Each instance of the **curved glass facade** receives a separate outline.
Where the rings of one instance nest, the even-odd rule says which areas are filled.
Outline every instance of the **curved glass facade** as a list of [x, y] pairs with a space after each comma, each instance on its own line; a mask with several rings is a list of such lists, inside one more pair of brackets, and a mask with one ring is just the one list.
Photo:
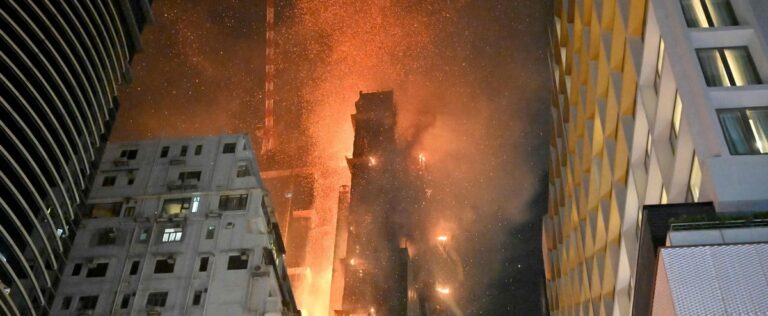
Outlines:
[[33, 1], [11, 0], [0, 3], [0, 290], [0, 315], [26, 315], [47, 314], [79, 221], [79, 211], [89, 190], [95, 165], [106, 142], [119, 105], [116, 97], [117, 87], [130, 79], [130, 60], [140, 46], [139, 36], [144, 23], [151, 21], [150, 0], [64, 1]]

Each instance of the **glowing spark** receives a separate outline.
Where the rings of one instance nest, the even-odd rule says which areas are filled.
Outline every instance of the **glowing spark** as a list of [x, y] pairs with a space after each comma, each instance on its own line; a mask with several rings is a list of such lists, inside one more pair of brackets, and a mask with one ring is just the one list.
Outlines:
[[369, 160], [369, 166], [375, 166], [377, 163], [377, 159], [374, 157], [370, 157], [368, 158]]
[[446, 235], [441, 235], [437, 237], [437, 240], [441, 242], [446, 242], [448, 238]]
[[356, 264], [356, 260], [353, 258], [351, 259], [350, 260], [350, 264], [354, 266]]
[[436, 289], [437, 292], [444, 295], [450, 294], [450, 288], [448, 287], [441, 286], [437, 286]]
[[418, 156], [419, 165], [422, 167], [424, 167], [426, 163], [426, 157], [424, 153], [420, 153]]

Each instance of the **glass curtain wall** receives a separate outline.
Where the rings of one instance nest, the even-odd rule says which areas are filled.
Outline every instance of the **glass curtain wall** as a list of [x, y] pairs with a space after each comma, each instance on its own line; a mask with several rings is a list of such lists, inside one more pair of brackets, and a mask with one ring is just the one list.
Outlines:
[[737, 18], [729, 0], [681, 0], [684, 15], [688, 27], [700, 28], [713, 27], [721, 27], [738, 25]]

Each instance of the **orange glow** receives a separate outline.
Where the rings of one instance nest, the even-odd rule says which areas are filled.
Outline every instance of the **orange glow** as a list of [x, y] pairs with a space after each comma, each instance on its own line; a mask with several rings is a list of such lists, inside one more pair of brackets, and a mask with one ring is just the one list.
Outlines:
[[445, 235], [441, 235], [437, 237], [437, 240], [441, 242], [446, 242], [448, 239], [449, 238]]
[[[309, 107], [305, 124], [312, 139], [311, 168], [316, 171], [316, 221], [310, 234], [307, 266], [315, 273], [312, 279], [296, 297], [305, 316], [329, 315], [330, 286], [338, 191], [338, 185], [351, 183], [345, 157], [351, 156], [354, 136], [351, 118], [360, 91], [395, 89], [398, 102], [398, 120], [403, 119], [403, 124], [398, 124], [398, 137], [409, 134], [418, 106], [444, 90], [437, 82], [435, 75], [427, 72], [427, 68], [439, 67], [444, 72], [443, 63], [429, 64], [420, 56], [431, 55], [435, 46], [430, 45], [441, 32], [441, 25], [450, 22], [466, 0], [452, 1], [432, 0], [415, 2], [408, 4], [387, 0], [347, 0], [331, 1], [297, 0], [287, 22], [278, 28], [280, 44], [277, 55], [290, 55], [292, 50], [301, 50], [300, 60], [282, 60], [277, 67], [300, 68], [295, 80], [303, 83], [297, 92]], [[367, 163], [372, 166], [379, 164], [375, 157], [368, 157]]]
[[444, 295], [450, 294], [450, 288], [445, 286], [441, 286], [439, 284], [436, 288], [436, 291], [441, 294]]

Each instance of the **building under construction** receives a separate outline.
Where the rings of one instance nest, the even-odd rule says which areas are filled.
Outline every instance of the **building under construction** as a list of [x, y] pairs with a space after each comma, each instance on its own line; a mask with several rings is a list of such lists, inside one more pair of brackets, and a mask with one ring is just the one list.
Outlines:
[[[408, 253], [400, 226], [395, 223], [395, 214], [402, 213], [402, 201], [398, 193], [407, 158], [398, 148], [395, 137], [396, 115], [392, 91], [361, 93], [355, 105], [357, 112], [351, 116], [355, 134], [353, 156], [347, 160], [351, 175], [351, 187], [348, 193], [344, 187], [341, 194], [349, 196], [349, 208], [344, 212], [347, 218], [340, 220], [339, 233], [345, 238], [336, 238], [344, 241], [344, 245], [337, 244], [334, 274], [334, 292], [341, 292], [341, 309], [335, 308], [336, 315], [405, 315], [407, 310], [408, 274]], [[346, 202], [340, 199], [340, 205], [345, 206]]]

